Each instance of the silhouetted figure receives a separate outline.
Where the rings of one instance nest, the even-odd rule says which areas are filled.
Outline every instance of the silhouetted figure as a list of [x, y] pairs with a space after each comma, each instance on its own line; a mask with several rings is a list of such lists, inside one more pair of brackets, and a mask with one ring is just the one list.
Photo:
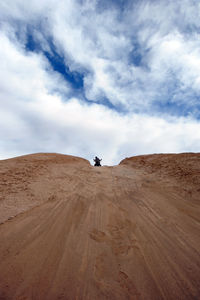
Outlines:
[[101, 166], [101, 163], [100, 163], [102, 159], [100, 159], [96, 156], [95, 155], [95, 159], [93, 159], [95, 163], [94, 166]]

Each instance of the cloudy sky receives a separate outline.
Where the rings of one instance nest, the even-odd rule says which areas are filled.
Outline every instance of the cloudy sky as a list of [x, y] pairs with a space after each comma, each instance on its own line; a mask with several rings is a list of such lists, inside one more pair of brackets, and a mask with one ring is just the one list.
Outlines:
[[199, 152], [200, 146], [200, 2], [196, 0], [74, 0], [0, 0], [0, 159], [36, 152], [55, 152], [80, 156], [90, 160], [96, 155], [103, 158], [103, 164], [117, 164], [122, 158], [140, 154], [178, 152]]

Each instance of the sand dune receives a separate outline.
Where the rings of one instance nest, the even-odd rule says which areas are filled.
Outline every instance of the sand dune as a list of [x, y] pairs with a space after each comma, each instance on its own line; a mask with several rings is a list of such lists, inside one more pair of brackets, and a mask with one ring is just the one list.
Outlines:
[[187, 153], [176, 155], [151, 155], [135, 157], [123, 160], [118, 166], [96, 168], [90, 165], [88, 161], [77, 157], [55, 154], [36, 154], [0, 161], [0, 300], [12, 299], [17, 300], [32, 299], [36, 300], [71, 299], [168, 299], [183, 300], [200, 299], [200, 154]]

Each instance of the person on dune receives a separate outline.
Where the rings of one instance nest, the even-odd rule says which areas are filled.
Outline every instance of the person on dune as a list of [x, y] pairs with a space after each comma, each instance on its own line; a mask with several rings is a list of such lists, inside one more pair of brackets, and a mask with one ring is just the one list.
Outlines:
[[95, 163], [94, 166], [101, 166], [101, 163], [100, 163], [102, 159], [100, 159], [96, 156], [95, 155], [95, 159], [93, 159]]

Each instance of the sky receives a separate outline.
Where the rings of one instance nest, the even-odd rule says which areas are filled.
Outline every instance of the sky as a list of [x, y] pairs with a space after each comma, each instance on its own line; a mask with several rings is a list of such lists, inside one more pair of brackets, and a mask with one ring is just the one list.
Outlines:
[[141, 154], [164, 153], [199, 152], [200, 146], [200, 2], [196, 0], [69, 0], [28, 0], [0, 0], [0, 160], [25, 154], [41, 152], [55, 152], [83, 157], [91, 161], [95, 155], [99, 156], [105, 165], [116, 165], [124, 158]]

